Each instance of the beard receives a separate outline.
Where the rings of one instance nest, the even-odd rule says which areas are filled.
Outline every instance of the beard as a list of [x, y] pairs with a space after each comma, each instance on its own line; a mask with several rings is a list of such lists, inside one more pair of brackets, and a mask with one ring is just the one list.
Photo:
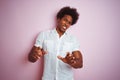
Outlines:
[[58, 33], [63, 34], [65, 33], [67, 29], [66, 29], [61, 26], [57, 26], [56, 31], [57, 29]]
[[64, 32], [68, 29], [66, 27], [62, 26], [59, 28], [59, 31], [62, 33], [66, 33]]

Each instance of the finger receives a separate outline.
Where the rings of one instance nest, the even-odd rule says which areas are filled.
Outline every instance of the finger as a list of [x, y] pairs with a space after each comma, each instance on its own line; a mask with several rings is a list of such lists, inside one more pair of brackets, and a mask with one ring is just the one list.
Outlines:
[[56, 56], [58, 57], [58, 59], [62, 60], [64, 59], [60, 56]]
[[67, 52], [67, 55], [65, 56], [72, 57], [74, 55], [69, 53], [71, 52]]
[[76, 62], [77, 61], [74, 61], [74, 65]]
[[72, 60], [75, 60], [75, 57], [72, 57]]
[[67, 63], [67, 60], [64, 58], [60, 56], [56, 56], [59, 57], [57, 58], [63, 61], [65, 63]]
[[41, 56], [37, 56], [37, 59], [40, 59]]
[[65, 58], [69, 58], [70, 53], [68, 51]]
[[42, 56], [42, 54], [41, 50], [36, 50], [34, 54], [36, 56], [37, 55], [38, 56]]
[[33, 59], [36, 59], [34, 60], [39, 59], [35, 56], [33, 56]]
[[73, 58], [72, 54], [71, 54], [68, 56], [71, 60]]
[[42, 53], [43, 55], [48, 53], [48, 52], [43, 50]]
[[40, 52], [35, 55], [41, 57], [42, 55]]
[[69, 54], [66, 58], [70, 60], [74, 59], [73, 58], [73, 55], [71, 54]]
[[43, 55], [39, 53], [34, 53], [33, 56], [34, 57], [37, 59], [38, 59]]
[[36, 59], [40, 59], [41, 56], [36, 55], [32, 56]]
[[68, 51], [66, 56], [69, 56], [70, 54]]
[[76, 61], [75, 60], [71, 60], [71, 63], [76, 63]]

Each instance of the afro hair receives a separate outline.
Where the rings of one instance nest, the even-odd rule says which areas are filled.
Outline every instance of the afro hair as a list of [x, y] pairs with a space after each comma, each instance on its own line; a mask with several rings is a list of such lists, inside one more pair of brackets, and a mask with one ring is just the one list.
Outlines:
[[71, 16], [73, 20], [72, 19], [72, 24], [71, 25], [75, 24], [77, 21], [79, 17], [79, 14], [75, 8], [65, 7], [63, 7], [57, 14], [57, 19], [60, 18], [60, 20], [63, 16], [64, 18], [64, 15], [70, 15]]

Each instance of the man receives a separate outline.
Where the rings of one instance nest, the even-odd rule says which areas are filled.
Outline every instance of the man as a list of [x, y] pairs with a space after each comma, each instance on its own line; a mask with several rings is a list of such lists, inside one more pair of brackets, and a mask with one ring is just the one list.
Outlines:
[[42, 56], [44, 56], [44, 71], [43, 75], [42, 80], [73, 80], [73, 75], [72, 68], [82, 68], [83, 64], [83, 61], [81, 52], [79, 50], [79, 44], [76, 38], [71, 35], [67, 32], [67, 30], [69, 27], [77, 22], [79, 15], [77, 12], [76, 8], [64, 7], [57, 13], [57, 20], [56, 29], [50, 30], [43, 32], [40, 33], [37, 38], [36, 42], [31, 51], [29, 55], [29, 61], [34, 62], [35, 62]]

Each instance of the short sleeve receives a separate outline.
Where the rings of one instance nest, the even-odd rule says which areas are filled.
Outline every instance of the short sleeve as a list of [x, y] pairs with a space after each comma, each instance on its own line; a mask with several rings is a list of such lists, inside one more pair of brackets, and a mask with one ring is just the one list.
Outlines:
[[73, 43], [73, 47], [72, 51], [76, 51], [79, 50], [80, 46], [79, 42], [74, 36]]
[[34, 45], [34, 46], [42, 48], [43, 46], [44, 36], [44, 32], [40, 32], [37, 38], [36, 37], [36, 41]]

